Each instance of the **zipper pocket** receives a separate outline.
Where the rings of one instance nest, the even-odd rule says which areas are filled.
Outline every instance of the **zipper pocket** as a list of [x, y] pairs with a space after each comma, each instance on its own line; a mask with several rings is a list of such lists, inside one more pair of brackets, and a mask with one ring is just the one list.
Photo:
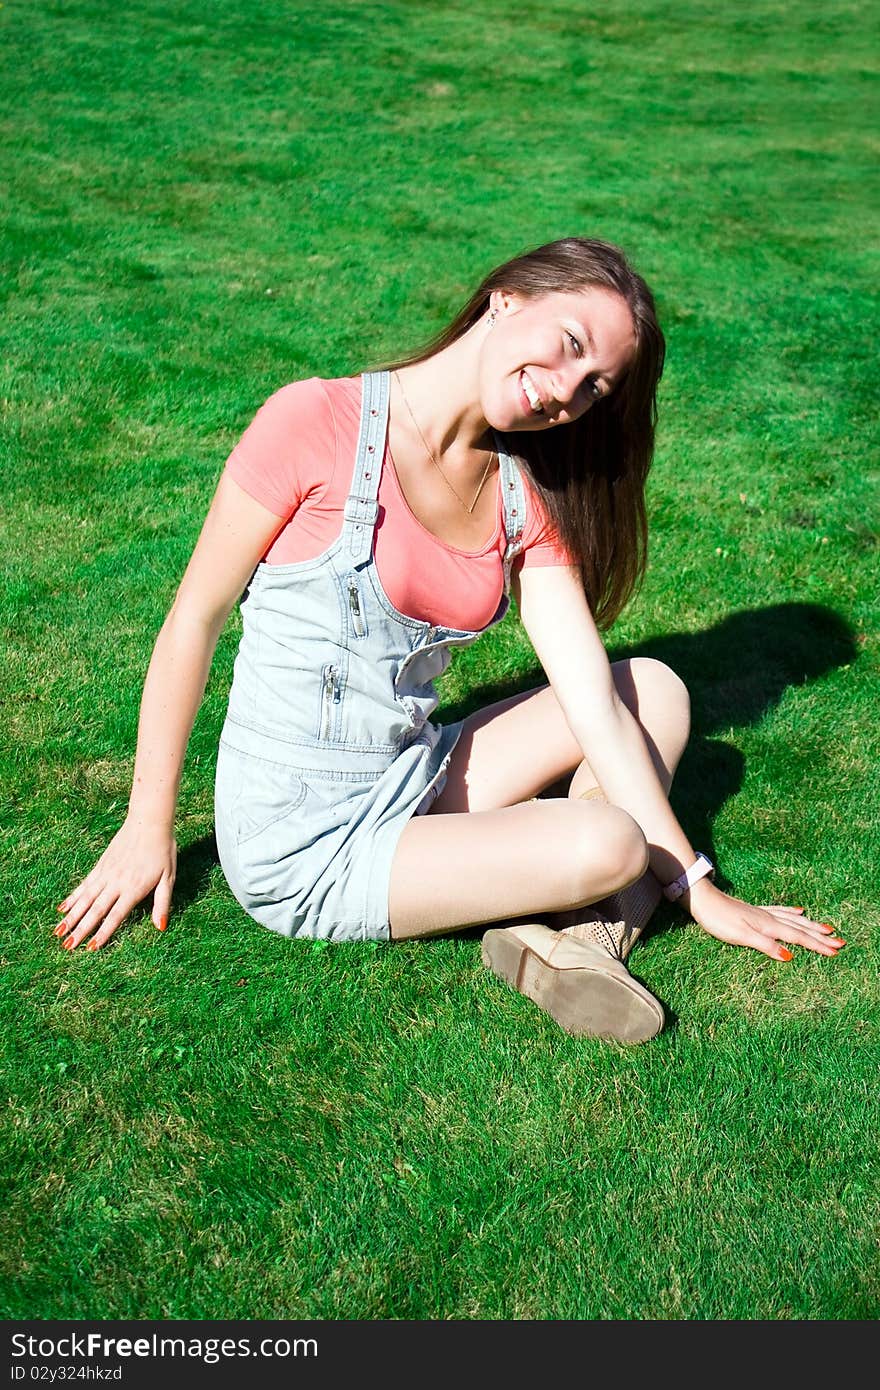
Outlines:
[[322, 668], [322, 706], [320, 732], [320, 737], [326, 740], [330, 735], [334, 705], [339, 705], [341, 698], [341, 686], [337, 668], [333, 665], [328, 665]]
[[357, 583], [354, 577], [348, 577], [348, 599], [355, 635], [363, 638], [366, 634], [366, 625], [362, 609], [360, 594]]

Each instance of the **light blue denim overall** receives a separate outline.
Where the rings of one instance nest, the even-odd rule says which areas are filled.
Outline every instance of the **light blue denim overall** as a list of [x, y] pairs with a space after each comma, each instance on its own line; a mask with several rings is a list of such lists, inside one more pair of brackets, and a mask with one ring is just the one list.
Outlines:
[[[448, 763], [461, 732], [461, 722], [441, 727], [428, 720], [439, 702], [433, 683], [449, 665], [451, 649], [472, 643], [480, 634], [417, 621], [396, 611], [381, 586], [372, 554], [378, 489], [387, 436], [389, 378], [385, 372], [364, 375], [357, 455], [341, 535], [321, 557], [292, 564], [258, 564], [241, 603], [243, 629], [218, 756], [215, 793], [216, 835], [221, 865], [235, 897], [255, 920], [284, 935], [340, 941], [389, 938], [388, 898], [392, 861], [400, 835], [412, 815], [426, 811], [444, 785]], [[520, 551], [526, 498], [519, 470], [498, 439], [505, 537], [503, 596], [490, 627], [507, 612], [512, 561]]]

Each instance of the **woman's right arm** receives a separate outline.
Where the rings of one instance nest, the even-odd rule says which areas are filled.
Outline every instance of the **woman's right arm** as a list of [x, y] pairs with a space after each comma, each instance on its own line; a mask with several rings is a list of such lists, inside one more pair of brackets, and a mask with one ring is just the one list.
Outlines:
[[167, 922], [176, 867], [174, 816], [187, 743], [206, 685], [216, 644], [230, 611], [284, 521], [223, 474], [194, 551], [170, 611], [156, 640], [142, 696], [132, 790], [126, 820], [92, 870], [58, 907], [65, 917], [56, 932], [69, 950], [89, 938], [88, 950], [101, 947], [135, 906], [153, 892], [152, 921], [163, 931]]

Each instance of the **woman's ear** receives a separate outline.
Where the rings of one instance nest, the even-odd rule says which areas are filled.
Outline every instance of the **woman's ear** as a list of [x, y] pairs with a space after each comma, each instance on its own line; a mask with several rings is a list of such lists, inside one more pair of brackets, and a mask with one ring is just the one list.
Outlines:
[[491, 292], [489, 299], [489, 308], [498, 316], [510, 312], [516, 305], [519, 297], [514, 293], [506, 290], [496, 289]]

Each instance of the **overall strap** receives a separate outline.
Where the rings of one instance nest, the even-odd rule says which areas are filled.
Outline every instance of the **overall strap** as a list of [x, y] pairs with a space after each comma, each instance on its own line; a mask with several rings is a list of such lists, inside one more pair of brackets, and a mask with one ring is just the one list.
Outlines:
[[501, 487], [506, 544], [503, 560], [504, 588], [505, 594], [509, 593], [512, 563], [522, 548], [522, 538], [526, 517], [525, 489], [520, 469], [505, 447], [500, 437], [496, 434], [495, 439], [499, 459]]
[[387, 433], [389, 386], [389, 374], [385, 372], [363, 374], [361, 412], [356, 459], [350, 491], [344, 507], [343, 544], [354, 567], [361, 567], [371, 559], [375, 523], [378, 516], [378, 489]]

